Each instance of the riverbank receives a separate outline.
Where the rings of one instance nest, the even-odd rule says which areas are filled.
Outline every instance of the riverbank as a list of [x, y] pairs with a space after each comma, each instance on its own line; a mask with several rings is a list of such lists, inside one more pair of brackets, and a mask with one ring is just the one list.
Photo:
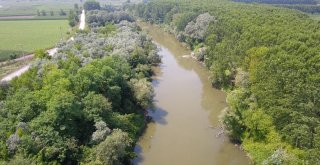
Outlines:
[[[172, 35], [165, 32], [161, 28], [143, 23], [139, 23], [143, 30], [147, 30], [160, 49], [159, 53], [162, 57], [162, 65], [154, 71], [156, 74], [153, 81], [153, 85], [155, 89], [156, 110], [148, 113], [153, 117], [154, 122], [150, 123], [135, 149], [139, 156], [133, 160], [134, 164], [148, 165], [149, 164], [157, 165], [164, 164], [180, 164], [189, 165], [200, 164], [204, 165], [221, 164], [231, 164], [236, 163], [242, 165], [250, 164], [244, 152], [235, 146], [222, 136], [218, 136], [221, 132], [219, 118], [220, 112], [227, 106], [225, 100], [226, 96], [224, 92], [212, 88], [208, 78], [209, 72], [199, 63], [191, 58], [185, 58], [184, 55], [192, 53], [179, 43]], [[166, 147], [170, 145], [170, 150]]]

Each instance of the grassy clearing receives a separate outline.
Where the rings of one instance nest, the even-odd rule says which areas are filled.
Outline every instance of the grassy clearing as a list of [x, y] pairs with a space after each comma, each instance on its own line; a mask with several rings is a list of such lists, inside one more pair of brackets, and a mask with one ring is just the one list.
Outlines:
[[69, 28], [67, 20], [21, 20], [19, 21], [0, 21], [0, 42], [1, 40], [0, 49], [0, 61], [8, 59], [14, 54], [18, 54], [18, 56], [22, 54], [21, 52], [30, 53], [37, 49], [42, 48], [49, 48], [54, 46], [61, 38], [66, 36], [66, 32], [67, 32]]

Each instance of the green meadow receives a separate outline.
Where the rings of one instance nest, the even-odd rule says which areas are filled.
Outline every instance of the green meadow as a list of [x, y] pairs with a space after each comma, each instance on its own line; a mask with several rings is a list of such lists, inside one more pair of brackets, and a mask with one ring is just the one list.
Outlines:
[[54, 46], [62, 37], [66, 36], [66, 31], [67, 33], [69, 27], [67, 20], [20, 20], [16, 21], [0, 21], [0, 42], [1, 40], [0, 49], [0, 62], [11, 58], [14, 56], [19, 56], [22, 54], [30, 53], [37, 49], [42, 48], [50, 48]]

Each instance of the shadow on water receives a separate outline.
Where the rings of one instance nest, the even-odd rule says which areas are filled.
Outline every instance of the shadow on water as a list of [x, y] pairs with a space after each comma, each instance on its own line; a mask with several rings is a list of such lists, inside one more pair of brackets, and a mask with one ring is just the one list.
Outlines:
[[132, 160], [131, 163], [136, 165], [141, 163], [144, 159], [143, 152], [145, 152], [151, 149], [151, 142], [153, 139], [154, 133], [156, 132], [156, 128], [158, 124], [162, 125], [166, 125], [168, 123], [166, 119], [165, 118], [168, 114], [169, 113], [165, 110], [159, 107], [155, 107], [157, 108], [153, 110], [148, 110], [148, 113], [152, 118], [151, 122], [148, 124], [146, 130], [145, 128], [144, 136], [141, 137], [139, 141], [136, 145], [134, 149], [134, 151], [137, 155], [137, 157]]
[[165, 118], [168, 114], [169, 113], [165, 110], [161, 108], [157, 107], [157, 108], [153, 110], [149, 110], [148, 112], [149, 116], [153, 117], [152, 118], [151, 122], [157, 123], [158, 124], [165, 125], [167, 124], [167, 120]]
[[152, 85], [154, 88], [159, 86], [159, 85], [161, 81], [159, 78], [153, 78], [152, 81]]
[[138, 164], [142, 162], [143, 162], [142, 149], [141, 145], [137, 144], [134, 149], [134, 151], [137, 155], [137, 157], [133, 159], [131, 163], [134, 164]]

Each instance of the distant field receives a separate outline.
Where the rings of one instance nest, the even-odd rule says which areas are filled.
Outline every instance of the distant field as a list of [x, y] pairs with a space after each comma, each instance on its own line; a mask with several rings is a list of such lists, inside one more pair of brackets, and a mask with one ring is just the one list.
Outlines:
[[37, 14], [37, 10], [45, 10], [48, 16], [50, 11], [54, 11], [54, 14], [57, 15], [61, 8], [67, 12], [74, 7], [74, 3], [80, 3], [80, 1], [78, 0], [44, 0], [38, 1], [22, 0], [18, 1], [10, 0], [0, 0], [0, 5], [2, 6], [0, 9], [0, 16], [10, 16], [31, 15], [35, 15]]
[[310, 18], [317, 21], [320, 21], [320, 14], [309, 14]]
[[[85, 0], [79, 1], [81, 0], [0, 0], [0, 6], [2, 6], [0, 9], [0, 17], [7, 16], [19, 16], [23, 15], [23, 16], [27, 15], [30, 16], [35, 15], [37, 14], [37, 10], [45, 10], [49, 16], [51, 11], [53, 11], [55, 16], [57, 16], [60, 10], [62, 9], [68, 13], [69, 10], [74, 8], [74, 4], [76, 3], [80, 6], [82, 6], [83, 2], [85, 2]], [[100, 2], [101, 6], [113, 4], [111, 5], [120, 5], [128, 0], [97, 0]], [[131, 2], [142, 2], [142, 0], [131, 0]]]
[[49, 48], [54, 46], [58, 42], [60, 38], [66, 36], [66, 31], [67, 33], [69, 27], [67, 20], [21, 20], [17, 21], [0, 21], [0, 61], [3, 61], [11, 58], [9, 57], [15, 55], [19, 56], [23, 53], [30, 53], [37, 49], [42, 48]]

